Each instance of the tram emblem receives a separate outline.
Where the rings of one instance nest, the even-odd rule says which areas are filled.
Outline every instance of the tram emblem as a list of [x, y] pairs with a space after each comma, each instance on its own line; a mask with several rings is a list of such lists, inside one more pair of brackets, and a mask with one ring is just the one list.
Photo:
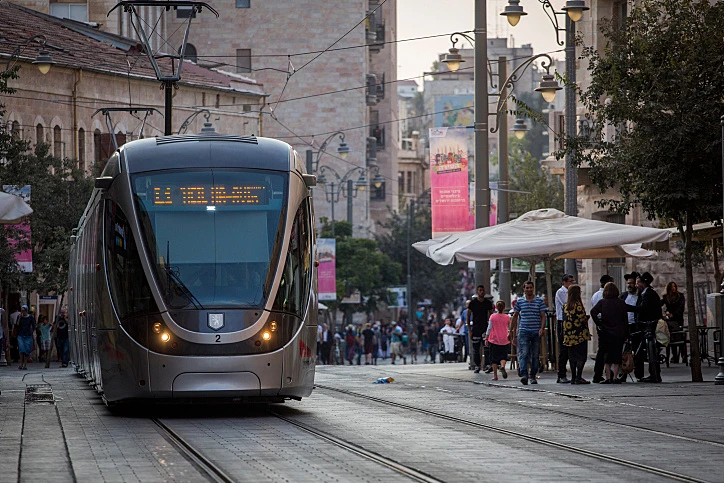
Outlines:
[[217, 330], [221, 329], [224, 325], [224, 313], [207, 313], [207, 325], [213, 330]]

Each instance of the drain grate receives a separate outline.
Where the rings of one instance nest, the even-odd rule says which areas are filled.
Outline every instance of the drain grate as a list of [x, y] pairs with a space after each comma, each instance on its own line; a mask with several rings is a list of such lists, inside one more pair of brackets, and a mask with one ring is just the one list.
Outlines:
[[38, 384], [34, 385], [27, 385], [25, 391], [25, 402], [45, 402], [54, 403], [54, 396], [52, 391], [52, 387], [48, 384]]

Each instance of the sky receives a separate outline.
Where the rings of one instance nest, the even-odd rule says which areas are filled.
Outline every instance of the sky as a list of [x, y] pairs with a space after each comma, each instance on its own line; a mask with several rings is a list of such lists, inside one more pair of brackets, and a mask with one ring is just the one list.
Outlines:
[[[397, 46], [398, 62], [398, 79], [405, 79], [422, 75], [424, 71], [429, 71], [438, 54], [447, 52], [451, 45], [449, 34], [458, 31], [474, 30], [474, 11], [476, 2], [480, 7], [487, 2], [483, 0], [397, 0], [397, 40], [444, 34], [448, 35], [430, 39], [399, 42]], [[521, 0], [520, 4], [529, 15], [522, 17], [517, 27], [510, 27], [506, 18], [500, 15], [507, 4], [507, 0], [487, 0], [488, 38], [503, 37], [508, 38], [509, 46], [531, 43], [536, 54], [561, 49], [556, 43], [555, 31], [538, 0]], [[557, 11], [565, 4], [565, 0], [550, 0]], [[561, 52], [551, 55], [555, 58], [563, 59], [565, 55]], [[422, 78], [416, 81], [422, 86]], [[466, 40], [466, 47], [470, 47]]]

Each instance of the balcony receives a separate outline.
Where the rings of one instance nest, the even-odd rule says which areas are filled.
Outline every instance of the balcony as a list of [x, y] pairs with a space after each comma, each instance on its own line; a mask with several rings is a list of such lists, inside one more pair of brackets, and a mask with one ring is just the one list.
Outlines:
[[372, 52], [379, 52], [384, 47], [385, 37], [385, 23], [382, 17], [381, 11], [379, 9], [375, 12], [369, 12], [366, 21], [366, 38], [367, 44]]
[[377, 80], [377, 76], [374, 74], [366, 74], [366, 105], [371, 106], [377, 104], [378, 100], [377, 93], [377, 86], [378, 88]]

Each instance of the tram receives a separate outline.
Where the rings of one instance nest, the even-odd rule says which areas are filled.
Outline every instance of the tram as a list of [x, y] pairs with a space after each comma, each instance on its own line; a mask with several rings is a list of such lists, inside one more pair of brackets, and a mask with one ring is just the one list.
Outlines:
[[69, 271], [69, 309], [71, 355], [76, 371], [93, 384], [109, 406], [142, 401], [279, 401], [308, 397], [313, 389], [317, 330], [317, 302], [313, 208], [310, 190], [317, 178], [307, 174], [298, 154], [286, 143], [268, 138], [230, 136], [213, 133], [141, 139], [125, 144], [110, 157], [73, 235]]

